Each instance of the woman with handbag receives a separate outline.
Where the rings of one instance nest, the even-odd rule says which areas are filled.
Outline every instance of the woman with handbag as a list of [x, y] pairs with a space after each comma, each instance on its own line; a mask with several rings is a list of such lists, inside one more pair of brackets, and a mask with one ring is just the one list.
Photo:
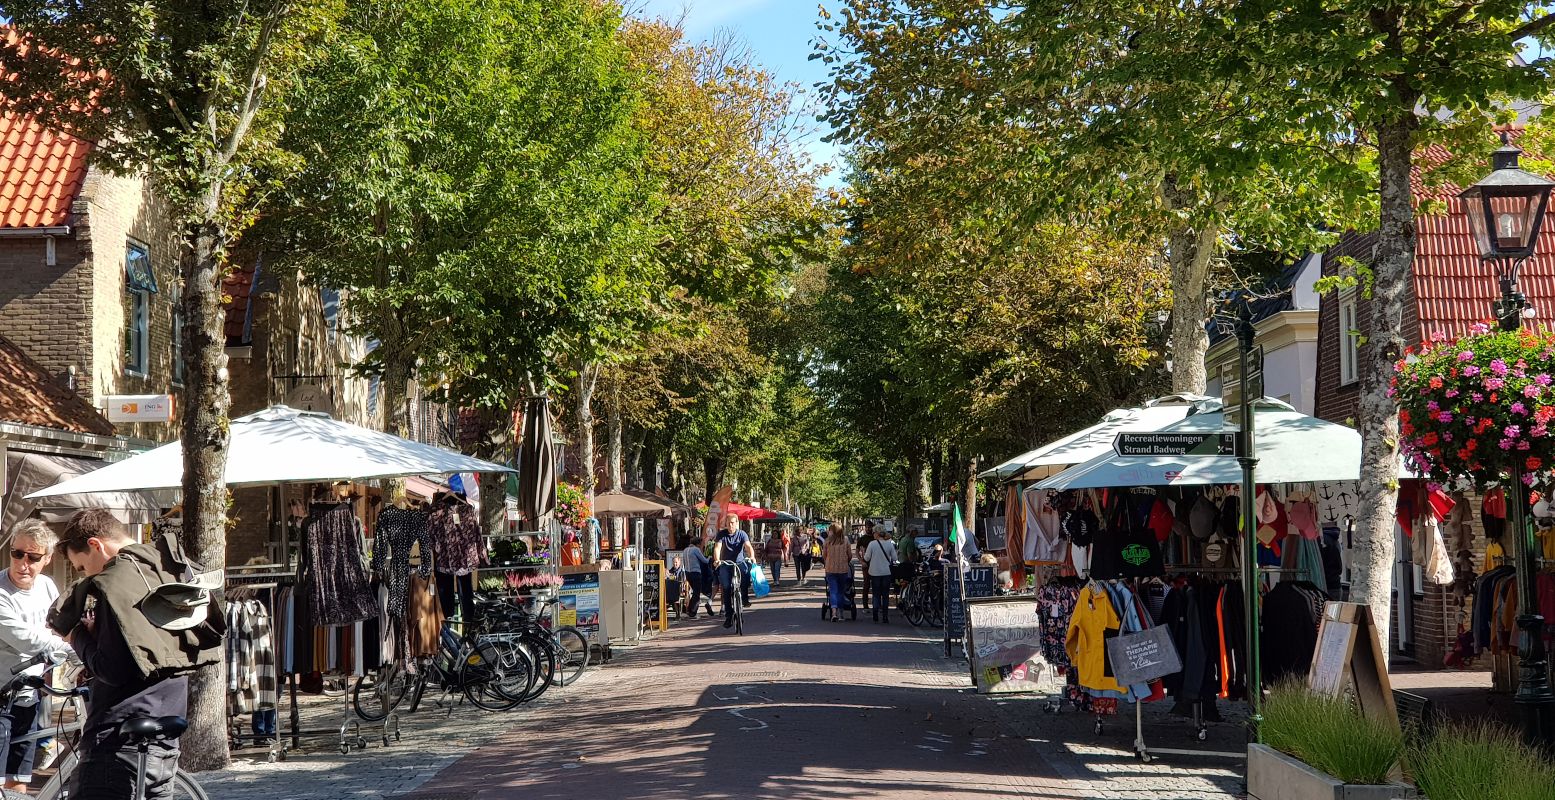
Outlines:
[[895, 543], [890, 540], [886, 531], [881, 527], [875, 530], [875, 538], [866, 548], [864, 558], [869, 578], [873, 603], [871, 607], [872, 617], [875, 622], [889, 623], [889, 613], [891, 588], [894, 581], [893, 568], [898, 559]]

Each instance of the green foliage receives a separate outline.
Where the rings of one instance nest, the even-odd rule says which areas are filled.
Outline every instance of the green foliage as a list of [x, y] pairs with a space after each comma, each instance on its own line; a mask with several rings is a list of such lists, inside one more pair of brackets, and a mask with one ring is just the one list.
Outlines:
[[351, 330], [383, 344], [363, 365], [373, 371], [392, 358], [439, 376], [457, 402], [502, 406], [547, 379], [559, 354], [589, 357], [619, 346], [633, 336], [664, 289], [655, 261], [641, 256], [648, 238], [642, 217], [656, 207], [652, 182], [643, 176], [640, 138], [631, 124], [639, 103], [637, 82], [615, 33], [621, 21], [608, 7], [582, 0], [470, 2], [354, 0], [325, 57], [304, 75], [304, 91], [288, 124], [285, 145], [305, 163], [287, 182], [286, 201], [268, 221], [271, 243], [306, 242], [307, 246], [279, 248], [286, 261], [318, 282], [344, 290]]
[[1344, 698], [1334, 698], [1310, 692], [1300, 681], [1286, 681], [1272, 688], [1263, 705], [1263, 717], [1260, 730], [1265, 743], [1347, 783], [1364, 784], [1384, 784], [1398, 766], [1405, 751], [1404, 737], [1395, 723], [1365, 715]]
[[1451, 726], [1438, 730], [1431, 738], [1411, 747], [1406, 756], [1406, 768], [1410, 777], [1428, 800], [1480, 800], [1493, 797], [1499, 800], [1545, 800], [1555, 785], [1555, 769], [1539, 751], [1523, 743], [1512, 730], [1490, 724]]

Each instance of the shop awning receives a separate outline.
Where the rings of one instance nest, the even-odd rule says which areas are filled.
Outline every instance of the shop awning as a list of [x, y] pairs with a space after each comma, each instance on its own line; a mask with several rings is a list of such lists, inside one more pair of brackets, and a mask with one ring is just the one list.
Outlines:
[[9, 485], [5, 487], [4, 512], [0, 524], [0, 530], [8, 531], [20, 520], [36, 515], [51, 523], [62, 523], [78, 511], [87, 508], [105, 508], [127, 525], [155, 521], [164, 503], [172, 498], [158, 498], [148, 493], [130, 491], [60, 495], [31, 500], [28, 495], [46, 487], [91, 473], [107, 465], [104, 461], [63, 456], [16, 452], [8, 452], [5, 458]]
[[1139, 407], [1113, 410], [1096, 424], [1006, 461], [979, 476], [1003, 480], [1036, 480], [1053, 475], [1073, 465], [1083, 463], [1111, 451], [1113, 441], [1119, 432], [1152, 432], [1179, 421], [1190, 413], [1219, 407], [1220, 399], [1190, 394], [1175, 394], [1154, 399]]
[[689, 512], [690, 508], [672, 500], [641, 491], [626, 489], [626, 490], [602, 492], [595, 495], [593, 502], [593, 510], [596, 517], [603, 519], [615, 517], [668, 517], [676, 513]]
[[[1255, 477], [1259, 484], [1271, 484], [1358, 480], [1361, 461], [1361, 436], [1356, 430], [1297, 412], [1287, 403], [1264, 397], [1255, 405], [1255, 447], [1259, 460]], [[1117, 456], [1109, 444], [1108, 452], [1038, 483], [1035, 489], [1069, 489], [1177, 485], [1227, 485], [1241, 482], [1241, 468], [1235, 456]], [[1159, 429], [1160, 433], [1231, 433], [1239, 431], [1239, 426], [1226, 420], [1223, 410], [1192, 414], [1179, 422]]]
[[[231, 487], [385, 478], [467, 472], [512, 472], [512, 468], [334, 419], [322, 413], [302, 411], [279, 405], [231, 421], [231, 439], [224, 481]], [[175, 442], [28, 495], [33, 498], [68, 494], [180, 488], [183, 472], [181, 445]]]

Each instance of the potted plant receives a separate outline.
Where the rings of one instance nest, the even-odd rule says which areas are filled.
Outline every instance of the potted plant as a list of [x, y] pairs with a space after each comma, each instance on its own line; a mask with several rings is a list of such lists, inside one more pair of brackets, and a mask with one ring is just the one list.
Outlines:
[[1494, 331], [1479, 323], [1465, 337], [1449, 342], [1439, 333], [1397, 362], [1389, 393], [1400, 405], [1401, 449], [1407, 462], [1418, 472], [1441, 484], [1463, 476], [1482, 488], [1502, 482], [1514, 466], [1525, 473], [1524, 482], [1532, 485], [1549, 475], [1548, 468], [1555, 454], [1555, 335], [1541, 331]]
[[1253, 800], [1391, 800], [1416, 797], [1413, 788], [1396, 781], [1405, 752], [1405, 738], [1395, 722], [1365, 715], [1344, 698], [1334, 698], [1313, 693], [1298, 682], [1286, 682], [1274, 687], [1264, 704], [1261, 730], [1265, 744], [1251, 744], [1248, 750], [1248, 793]]
[[1409, 774], [1424, 795], [1431, 800], [1548, 800], [1555, 785], [1555, 768], [1536, 750], [1523, 743], [1512, 731], [1500, 726], [1481, 724], [1443, 728], [1430, 737], [1411, 746], [1406, 760]]

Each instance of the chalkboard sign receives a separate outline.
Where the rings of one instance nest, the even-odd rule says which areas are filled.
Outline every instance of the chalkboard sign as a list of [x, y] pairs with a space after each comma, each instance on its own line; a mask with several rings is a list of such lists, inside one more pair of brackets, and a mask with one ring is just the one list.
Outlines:
[[656, 627], [660, 630], [668, 630], [668, 621], [664, 601], [664, 562], [655, 560], [644, 560], [642, 564], [642, 617], [647, 627]]
[[[945, 572], [945, 650], [947, 657], [951, 652], [951, 643], [962, 639], [965, 622], [965, 610], [963, 599], [961, 582], [958, 577], [959, 569], [950, 565]], [[995, 569], [991, 566], [972, 566], [967, 569], [965, 581], [965, 598], [992, 597], [994, 592], [994, 581]]]
[[1379, 631], [1374, 623], [1368, 605], [1328, 601], [1325, 607], [1309, 677], [1309, 687], [1312, 691], [1334, 697], [1347, 693], [1364, 714], [1397, 723], [1397, 711], [1383, 655]]
[[1169, 630], [1164, 627], [1155, 627], [1142, 631], [1118, 636], [1106, 641], [1106, 648], [1115, 679], [1121, 684], [1128, 685], [1145, 683], [1180, 672], [1182, 667], [1179, 655], [1171, 639]]

